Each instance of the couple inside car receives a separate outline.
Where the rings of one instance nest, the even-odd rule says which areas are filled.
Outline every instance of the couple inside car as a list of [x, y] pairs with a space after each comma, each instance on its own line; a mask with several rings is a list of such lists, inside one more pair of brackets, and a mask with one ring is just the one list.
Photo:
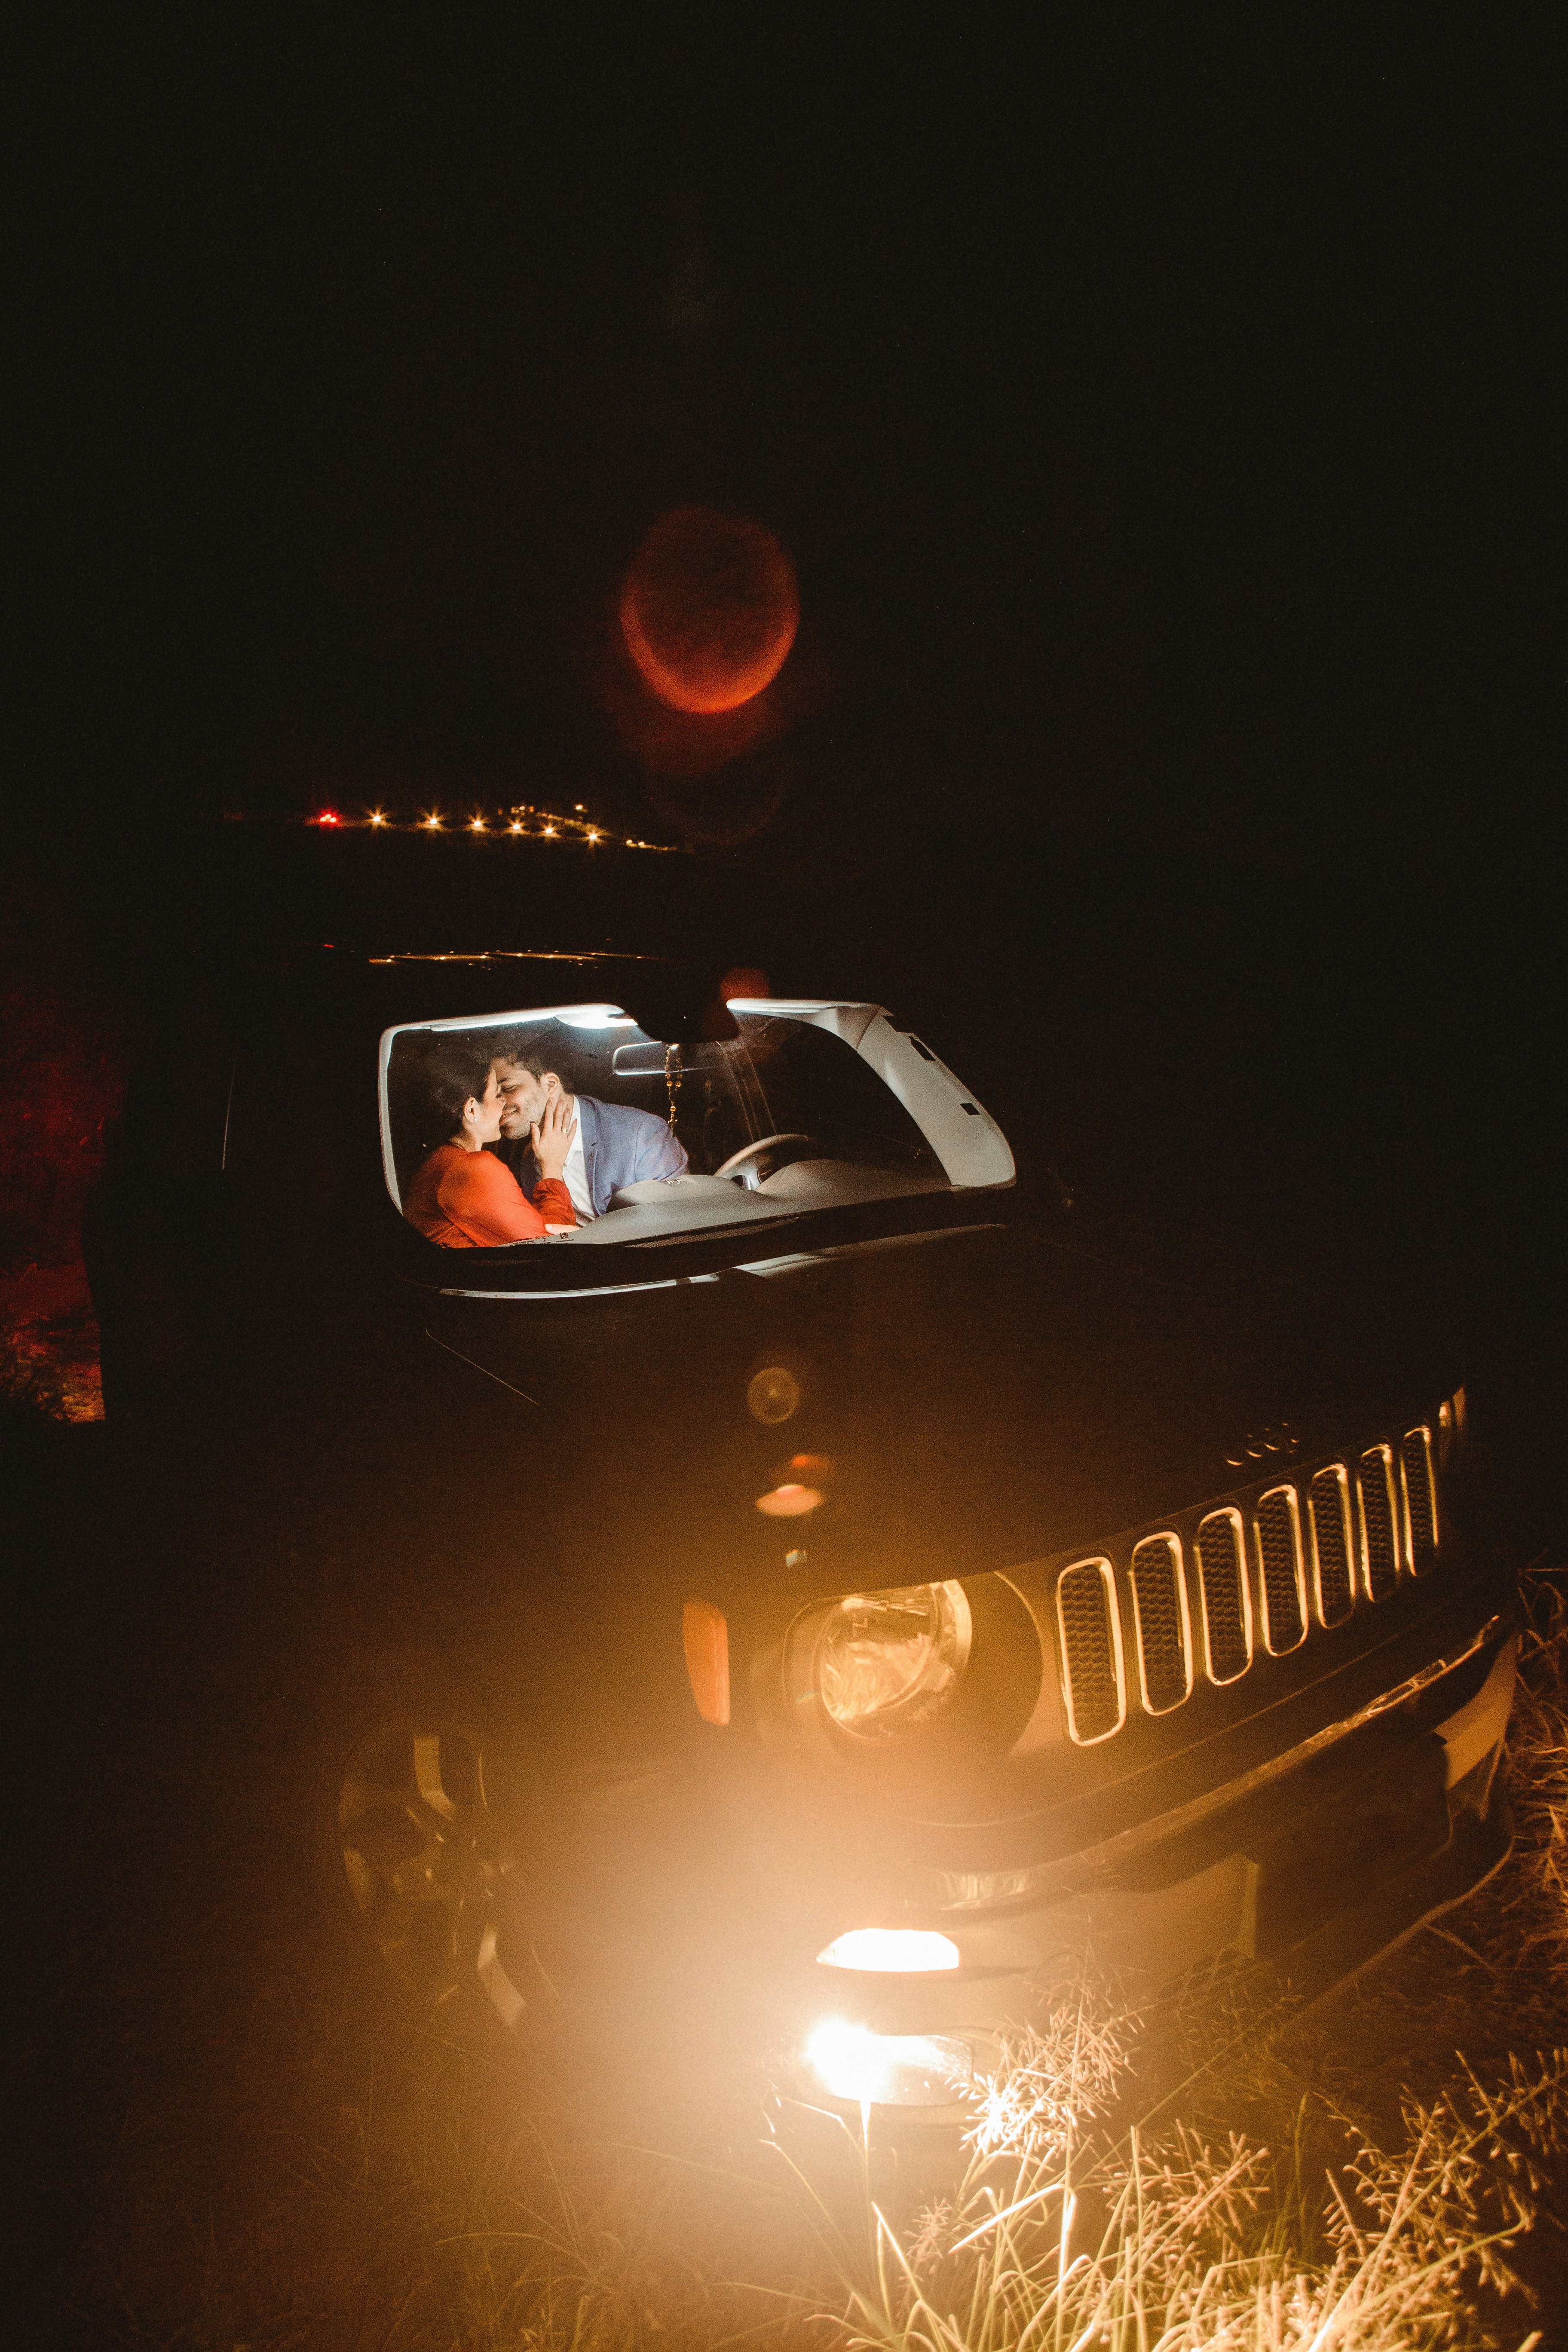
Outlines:
[[446, 1135], [425, 1160], [408, 1187], [404, 1213], [424, 1234], [447, 1248], [500, 1246], [563, 1234], [604, 1213], [616, 1190], [637, 1181], [679, 1175], [689, 1165], [686, 1151], [666, 1123], [648, 1112], [571, 1093], [538, 1054], [504, 1047], [488, 1054], [467, 1040], [454, 1039], [437, 1049], [426, 1075], [426, 1134]]

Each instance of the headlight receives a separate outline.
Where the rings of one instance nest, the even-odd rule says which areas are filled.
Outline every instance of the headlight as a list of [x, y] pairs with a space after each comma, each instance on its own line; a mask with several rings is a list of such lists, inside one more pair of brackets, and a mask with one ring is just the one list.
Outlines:
[[819, 1637], [816, 1663], [816, 1690], [832, 1722], [855, 1738], [877, 1742], [900, 1738], [927, 1725], [949, 1702], [969, 1661], [973, 1624], [968, 1598], [959, 1581], [950, 1580], [844, 1597], [826, 1618]]

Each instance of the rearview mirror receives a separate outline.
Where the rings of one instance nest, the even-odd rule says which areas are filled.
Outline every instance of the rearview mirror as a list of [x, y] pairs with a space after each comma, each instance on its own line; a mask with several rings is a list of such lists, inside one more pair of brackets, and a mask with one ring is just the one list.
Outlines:
[[650, 1037], [689, 1043], [706, 1039], [731, 1039], [739, 1033], [733, 1017], [721, 1000], [717, 982], [699, 983], [694, 974], [648, 963], [628, 972], [621, 982], [621, 1003]]
[[612, 1072], [617, 1077], [661, 1077], [665, 1076], [666, 1053], [674, 1050], [676, 1056], [676, 1069], [679, 1068], [679, 1047], [671, 1049], [658, 1040], [625, 1044], [616, 1048], [612, 1059]]

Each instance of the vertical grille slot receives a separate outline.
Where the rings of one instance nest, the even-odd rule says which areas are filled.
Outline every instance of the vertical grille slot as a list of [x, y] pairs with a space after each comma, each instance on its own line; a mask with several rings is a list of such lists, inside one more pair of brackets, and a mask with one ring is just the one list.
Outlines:
[[1261, 1496], [1255, 1515], [1255, 1533], [1262, 1601], [1264, 1644], [1270, 1654], [1279, 1655], [1296, 1648], [1305, 1638], [1307, 1627], [1302, 1537], [1299, 1499], [1294, 1486], [1285, 1485]]
[[1385, 1598], [1396, 1588], [1399, 1567], [1392, 1449], [1386, 1444], [1378, 1444], [1362, 1454], [1357, 1477], [1361, 1517], [1362, 1564], [1366, 1597], [1375, 1601]]
[[1413, 1574], [1423, 1575], [1434, 1565], [1437, 1546], [1436, 1496], [1432, 1466], [1430, 1429], [1423, 1424], [1406, 1433], [1400, 1445], [1400, 1462], [1407, 1559]]
[[1326, 1627], [1336, 1625], [1349, 1616], [1354, 1604], [1352, 1566], [1352, 1534], [1347, 1473], [1342, 1465], [1337, 1464], [1316, 1473], [1310, 1487], [1310, 1507], [1313, 1541], [1313, 1568], [1319, 1621]]
[[1148, 1715], [1161, 1715], [1186, 1700], [1193, 1685], [1190, 1624], [1179, 1538], [1166, 1532], [1140, 1541], [1131, 1554], [1131, 1573], [1142, 1705]]
[[1080, 1744], [1092, 1744], [1120, 1730], [1126, 1712], [1122, 1644], [1110, 1562], [1101, 1557], [1076, 1562], [1062, 1572], [1057, 1585], [1057, 1608], [1062, 1647], [1065, 1696], [1070, 1736]]
[[1196, 1539], [1202, 1592], [1206, 1671], [1210, 1681], [1217, 1685], [1232, 1682], [1245, 1673], [1251, 1661], [1252, 1641], [1251, 1613], [1247, 1583], [1240, 1515], [1227, 1507], [1209, 1514], [1199, 1525]]

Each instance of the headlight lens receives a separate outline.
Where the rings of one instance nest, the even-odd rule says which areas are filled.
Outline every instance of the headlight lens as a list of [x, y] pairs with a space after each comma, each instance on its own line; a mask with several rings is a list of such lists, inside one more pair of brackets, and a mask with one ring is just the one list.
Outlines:
[[816, 1657], [817, 1690], [828, 1715], [841, 1729], [858, 1738], [878, 1742], [902, 1738], [930, 1722], [950, 1700], [969, 1659], [973, 1625], [968, 1598], [959, 1581], [951, 1580], [844, 1597], [826, 1618]]

